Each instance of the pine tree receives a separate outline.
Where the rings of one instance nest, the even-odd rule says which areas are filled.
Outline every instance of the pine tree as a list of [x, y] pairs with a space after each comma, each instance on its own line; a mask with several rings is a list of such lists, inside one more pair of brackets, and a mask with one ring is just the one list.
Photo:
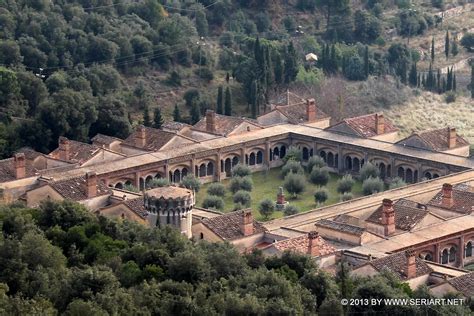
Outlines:
[[432, 38], [431, 49], [431, 62], [435, 63], [434, 62], [435, 58], [435, 48], [434, 43], [435, 43], [434, 39], [434, 35]]
[[416, 87], [417, 85], [418, 79], [417, 68], [416, 63], [413, 63], [410, 70], [409, 75], [409, 83], [412, 87]]
[[449, 57], [450, 49], [450, 44], [449, 31], [446, 31], [445, 42], [445, 51], [446, 59], [450, 58]]
[[368, 46], [365, 47], [364, 60], [364, 74], [366, 79], [368, 78], [369, 74], [369, 51]]
[[152, 124], [148, 105], [145, 105], [143, 115], [143, 125], [147, 127], [150, 127]]
[[177, 104], [176, 103], [173, 111], [173, 120], [176, 122], [182, 122], [182, 120], [181, 116], [180, 111]]
[[201, 119], [201, 115], [200, 108], [197, 104], [193, 104], [193, 105], [190, 111], [191, 120], [191, 124], [193, 125], [197, 123]]
[[164, 121], [162, 116], [161, 111], [159, 107], [158, 107], [154, 109], [153, 127], [156, 128], [161, 128]]
[[230, 88], [228, 86], [225, 91], [225, 115], [231, 116], [232, 114], [232, 104]]
[[217, 100], [216, 113], [219, 114], [223, 114], [223, 88], [224, 87], [220, 86], [218, 88]]

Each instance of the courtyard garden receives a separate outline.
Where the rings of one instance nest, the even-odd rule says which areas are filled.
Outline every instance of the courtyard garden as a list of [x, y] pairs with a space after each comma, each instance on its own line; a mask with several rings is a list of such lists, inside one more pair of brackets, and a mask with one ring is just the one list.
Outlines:
[[[312, 157], [303, 164], [300, 151], [295, 148], [290, 148], [286, 157], [283, 167], [252, 173], [248, 166], [238, 164], [232, 171], [232, 177], [219, 183], [210, 183], [200, 186], [196, 199], [197, 206], [217, 210], [224, 212], [229, 212], [245, 208], [252, 208], [256, 220], [268, 220], [307, 211], [332, 204], [383, 191], [388, 188], [393, 188], [405, 185], [400, 179], [396, 179], [389, 184], [385, 183], [379, 177], [380, 173], [378, 167], [369, 163], [365, 164], [361, 169], [356, 179], [349, 175], [339, 175], [331, 172], [322, 157]], [[276, 208], [277, 195], [280, 187], [284, 188], [285, 199], [289, 203], [282, 209]]]

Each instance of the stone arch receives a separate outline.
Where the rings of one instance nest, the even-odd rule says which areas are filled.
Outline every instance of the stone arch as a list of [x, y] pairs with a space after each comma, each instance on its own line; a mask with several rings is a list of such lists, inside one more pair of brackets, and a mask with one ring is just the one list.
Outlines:
[[424, 251], [426, 252], [421, 252], [419, 255], [420, 258], [424, 260], [430, 261], [434, 261], [434, 257], [432, 252], [430, 251]]
[[354, 157], [352, 161], [352, 165], [353, 169], [352, 170], [359, 173], [360, 169], [362, 163], [361, 161], [358, 157]]
[[133, 182], [130, 180], [126, 180], [124, 183], [124, 185], [129, 186], [133, 185]]
[[405, 173], [405, 182], [408, 183], [413, 183], [414, 177], [413, 172], [411, 168], [406, 168]]
[[332, 152], [328, 152], [327, 155], [327, 160], [326, 162], [329, 167], [334, 167], [335, 165], [334, 158], [334, 154]]
[[398, 166], [397, 172], [397, 176], [403, 180], [404, 182], [405, 180], [405, 170], [401, 165], [399, 168]]
[[251, 167], [252, 166], [256, 164], [256, 156], [254, 152], [251, 152], [249, 156], [248, 163]]
[[310, 155], [309, 150], [307, 147], [303, 147], [302, 150], [302, 157], [303, 161], [305, 161], [309, 160]]
[[209, 161], [207, 164], [206, 169], [206, 175], [209, 176], [213, 176], [214, 174], [214, 163], [213, 161]]
[[207, 174], [207, 167], [206, 163], [201, 163], [203, 164], [200, 164], [198, 172], [198, 176], [201, 177], [205, 177]]
[[454, 245], [449, 248], [449, 262], [452, 263], [450, 262], [455, 262], [456, 260], [456, 251], [457, 253], [456, 245], [455, 247]]
[[264, 151], [261, 150], [257, 151], [256, 158], [256, 164], [262, 164], [263, 162], [263, 152]]
[[117, 182], [114, 187], [117, 189], [123, 189], [124, 186], [123, 183], [119, 182]]
[[352, 170], [353, 166], [352, 162], [352, 158], [350, 156], [346, 156], [345, 161], [345, 169], [348, 170]]
[[325, 150], [321, 150], [319, 153], [319, 155], [326, 163], [327, 161], [327, 155]]
[[449, 260], [449, 251], [446, 247], [446, 249], [443, 249], [442, 253], [441, 251], [441, 263], [443, 264], [447, 264]]

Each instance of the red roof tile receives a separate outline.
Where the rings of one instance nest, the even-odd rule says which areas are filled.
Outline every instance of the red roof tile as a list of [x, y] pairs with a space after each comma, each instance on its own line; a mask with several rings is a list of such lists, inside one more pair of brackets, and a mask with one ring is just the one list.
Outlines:
[[[328, 130], [331, 130], [336, 127], [340, 125], [346, 125], [350, 127], [356, 134], [362, 137], [368, 138], [373, 137], [378, 135], [376, 131], [376, 117], [377, 113], [372, 113], [374, 114], [370, 114], [351, 118], [347, 118], [340, 122], [334, 125], [329, 127]], [[391, 133], [399, 130], [386, 118], [384, 118], [384, 134]]]
[[[309, 238], [307, 233], [298, 237], [291, 238], [275, 242], [275, 243], [271, 245], [281, 252], [288, 250], [304, 254], [308, 254]], [[337, 251], [334, 247], [330, 245], [320, 236], [318, 236], [315, 241], [317, 245], [319, 256], [323, 256], [331, 254]]]
[[457, 291], [461, 292], [464, 296], [469, 297], [473, 297], [474, 295], [474, 272], [471, 272], [458, 277], [453, 278], [449, 280], [448, 279], [448, 283], [454, 287]]
[[[450, 149], [448, 144], [449, 128], [442, 128], [440, 129], [432, 130], [415, 133], [397, 143], [403, 143], [407, 139], [414, 136], [417, 136], [422, 139], [425, 144], [430, 148], [435, 151], [444, 151]], [[464, 147], [469, 145], [469, 142], [460, 136], [461, 135], [456, 134], [456, 146], [452, 148]]]
[[[257, 122], [246, 118], [237, 117], [215, 114], [215, 126], [216, 130], [214, 134], [220, 135], [222, 136], [226, 136], [231, 133], [242, 123], [247, 122], [256, 126], [260, 127]], [[192, 129], [197, 130], [204, 132], [207, 132], [206, 117], [205, 115], [203, 118], [192, 127]]]
[[[411, 201], [400, 199], [393, 206], [395, 213], [395, 227], [400, 230], [409, 231], [417, 225], [429, 212], [425, 209], [419, 208], [411, 203], [418, 204], [415, 202], [410, 203]], [[382, 215], [383, 205], [376, 209], [367, 219], [366, 221], [382, 225]]]
[[[85, 162], [91, 158], [99, 151], [100, 151], [100, 147], [90, 144], [76, 141], [72, 140], [69, 140], [69, 156], [67, 160], [72, 162], [76, 162], [81, 164]], [[56, 159], [60, 159], [60, 150], [61, 149], [57, 148], [49, 154], [49, 156]]]
[[[241, 228], [242, 219], [244, 210], [233, 212], [210, 218], [202, 219], [202, 223], [217, 235], [225, 240], [232, 240], [244, 237]], [[257, 221], [253, 221], [253, 226], [254, 234], [261, 233], [267, 230], [259, 223]]]
[[[80, 177], [73, 178], [57, 181], [53, 181], [45, 185], [49, 185], [63, 197], [70, 200], [77, 201], [87, 200], [86, 178], [84, 175]], [[97, 196], [99, 196], [111, 194], [111, 190], [106, 186], [102, 182], [98, 181], [97, 186]]]
[[[139, 129], [135, 130], [130, 136], [126, 138], [123, 144], [133, 147], [141, 148], [148, 151], [158, 151], [175, 137], [180, 137], [184, 139], [185, 137], [179, 135], [175, 132], [166, 131], [149, 127], [145, 127], [145, 145], [144, 147], [137, 145], [136, 140], [137, 136], [140, 131]], [[193, 140], [186, 138], [191, 142], [193, 142]]]
[[451, 206], [443, 205], [442, 198], [443, 194], [442, 190], [435, 195], [428, 203], [428, 205], [450, 210], [459, 213], [465, 214], [469, 214], [473, 211], [474, 203], [474, 191], [472, 191], [472, 187], [466, 186], [458, 186], [460, 185], [454, 187], [452, 192], [453, 202]]
[[[404, 251], [398, 253], [392, 254], [387, 256], [376, 259], [367, 263], [373, 266], [376, 270], [381, 271], [386, 269], [394, 273], [402, 280], [407, 280], [406, 269], [408, 263], [408, 259]], [[428, 274], [432, 272], [432, 270], [421, 258], [415, 257], [416, 269], [416, 277]]]

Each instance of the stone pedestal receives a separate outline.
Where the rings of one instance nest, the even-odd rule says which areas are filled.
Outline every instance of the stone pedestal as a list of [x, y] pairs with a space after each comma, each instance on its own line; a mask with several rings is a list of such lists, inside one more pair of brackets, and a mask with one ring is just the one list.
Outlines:
[[283, 210], [288, 203], [287, 201], [286, 203], [285, 196], [283, 191], [283, 187], [279, 187], [279, 191], [277, 195], [276, 209], [281, 211], [282, 210]]

